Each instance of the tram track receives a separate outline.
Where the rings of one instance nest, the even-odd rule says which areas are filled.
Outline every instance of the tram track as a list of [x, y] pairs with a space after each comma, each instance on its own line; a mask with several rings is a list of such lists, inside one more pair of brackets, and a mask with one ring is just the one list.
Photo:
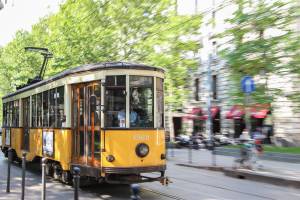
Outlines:
[[156, 194], [157, 195], [169, 198], [169, 199], [182, 200], [188, 200], [181, 197], [174, 195], [169, 194], [158, 191], [153, 190], [145, 187], [141, 187], [142, 192], [144, 191]]
[[[189, 180], [182, 178], [172, 176], [168, 176], [169, 179], [173, 182], [177, 181], [176, 180], [192, 184], [199, 185], [200, 185], [217, 189], [223, 190], [240, 194], [246, 195], [252, 197], [260, 198], [260, 199], [277, 200], [268, 196], [260, 195], [248, 192], [241, 191], [234, 189], [229, 188], [222, 186], [205, 183]], [[175, 199], [184, 200], [184, 198], [180, 197], [173, 196], [176, 197], [172, 199]], [[161, 194], [165, 194], [166, 197], [172, 197], [173, 195], [168, 194], [164, 193]], [[151, 192], [156, 193], [160, 193], [162, 192], [152, 190]], [[149, 190], [151, 190], [150, 188]]]

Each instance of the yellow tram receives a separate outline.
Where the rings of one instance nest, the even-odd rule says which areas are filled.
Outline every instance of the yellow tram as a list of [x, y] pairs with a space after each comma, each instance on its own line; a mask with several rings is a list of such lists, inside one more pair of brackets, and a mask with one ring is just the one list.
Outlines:
[[[84, 65], [64, 71], [48, 79], [29, 85], [3, 97], [3, 132], [1, 149], [7, 157], [8, 148], [13, 149], [13, 157], [16, 161], [21, 158], [23, 151], [27, 152], [27, 161], [38, 160], [43, 157], [47, 157], [47, 174], [66, 182], [70, 182], [72, 169], [79, 166], [81, 177], [111, 183], [125, 183], [163, 180], [166, 168], [164, 118], [164, 106], [163, 87], [164, 71], [159, 68], [138, 64], [122, 62], [103, 63]], [[144, 175], [150, 172], [158, 172], [156, 177]]]

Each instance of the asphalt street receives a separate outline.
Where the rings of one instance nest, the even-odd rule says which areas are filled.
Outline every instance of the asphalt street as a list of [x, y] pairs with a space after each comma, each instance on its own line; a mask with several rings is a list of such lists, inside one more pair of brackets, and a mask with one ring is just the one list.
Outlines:
[[[176, 150], [175, 157], [169, 157], [167, 174], [173, 182], [167, 186], [163, 186], [159, 183], [147, 183], [141, 184], [141, 198], [145, 200], [155, 199], [200, 200], [208, 200], [218, 199], [226, 200], [231, 199], [236, 200], [247, 199], [251, 200], [272, 199], [300, 200], [300, 191], [296, 189], [292, 188], [276, 186], [269, 184], [234, 178], [224, 176], [223, 173], [178, 166], [176, 164], [183, 161], [187, 158], [186, 150]], [[130, 190], [129, 186], [123, 185], [114, 185], [101, 184], [82, 188], [80, 191], [80, 199], [98, 199], [113, 200], [130, 199]], [[15, 163], [12, 167], [12, 185], [10, 194], [5, 194], [6, 184], [6, 176], [7, 162], [1, 153], [0, 156], [0, 200], [15, 199], [20, 199], [21, 194], [21, 167]], [[41, 199], [41, 175], [39, 170], [36, 170], [36, 165], [29, 165], [29, 169], [26, 174], [26, 184], [25, 199]], [[58, 182], [47, 179], [47, 199], [73, 199], [73, 188]], [[193, 152], [196, 160], [196, 156], [201, 156], [200, 151], [196, 151], [200, 153]]]

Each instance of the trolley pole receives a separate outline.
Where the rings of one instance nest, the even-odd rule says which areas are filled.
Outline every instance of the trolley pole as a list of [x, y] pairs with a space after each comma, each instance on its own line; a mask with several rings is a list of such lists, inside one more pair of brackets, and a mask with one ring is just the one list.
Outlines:
[[46, 167], [47, 158], [42, 158], [42, 190], [41, 199], [44, 200], [46, 199], [46, 177], [45, 173]]
[[6, 193], [10, 193], [10, 174], [11, 170], [12, 154], [12, 150], [10, 147], [8, 150], [8, 157], [7, 172], [7, 182]]
[[26, 168], [26, 152], [23, 152], [22, 157], [22, 192], [21, 199], [24, 200], [25, 196], [25, 184]]

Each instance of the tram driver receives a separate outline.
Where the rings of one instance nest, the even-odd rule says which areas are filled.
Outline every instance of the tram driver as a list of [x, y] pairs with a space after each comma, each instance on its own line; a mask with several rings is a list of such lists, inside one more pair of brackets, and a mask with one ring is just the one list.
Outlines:
[[[121, 109], [118, 113], [118, 117], [119, 125], [120, 128], [124, 128], [126, 127], [125, 123], [126, 115], [125, 109]], [[137, 112], [134, 111], [133, 108], [131, 108], [130, 113], [130, 126], [136, 126], [136, 124], [138, 120], [138, 116]]]

